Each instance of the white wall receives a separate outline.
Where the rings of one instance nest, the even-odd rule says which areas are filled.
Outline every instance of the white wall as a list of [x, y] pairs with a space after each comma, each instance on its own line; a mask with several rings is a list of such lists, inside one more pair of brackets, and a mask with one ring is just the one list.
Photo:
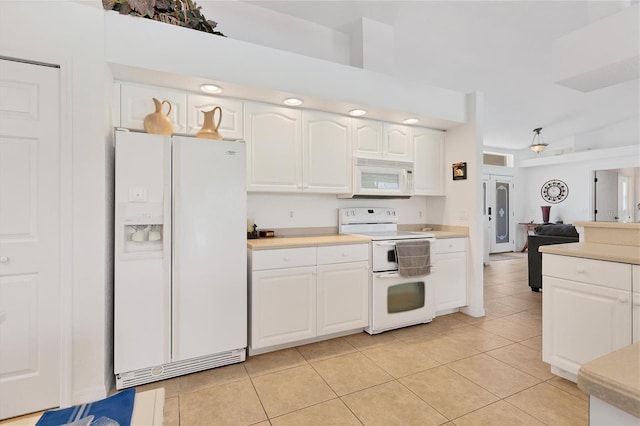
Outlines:
[[[482, 188], [483, 168], [482, 164], [483, 104], [483, 93], [467, 94], [468, 116], [470, 121], [445, 133], [445, 189], [446, 197], [434, 197], [432, 202], [428, 203], [427, 217], [434, 223], [438, 224], [464, 226], [469, 228], [468, 290], [469, 304], [463, 311], [473, 316], [484, 316], [483, 289], [483, 263], [484, 243], [482, 205], [483, 207]], [[467, 169], [468, 179], [453, 181], [450, 170], [452, 163], [467, 162]]]
[[105, 189], [106, 167], [104, 128], [105, 100], [103, 91], [105, 75], [103, 32], [104, 11], [72, 2], [24, 1], [1, 1], [0, 6], [0, 55], [61, 64], [63, 109], [62, 146], [68, 148], [62, 155], [62, 206], [69, 205], [69, 211], [64, 211], [63, 224], [70, 223], [71, 229], [63, 228], [62, 271], [69, 271], [69, 277], [63, 277], [62, 288], [70, 290], [63, 302], [71, 309], [71, 315], [70, 346], [71, 368], [70, 377], [62, 377], [63, 385], [70, 379], [69, 394], [63, 396], [63, 403], [78, 403], [106, 396], [104, 372], [111, 356], [105, 344], [107, 308], [106, 295], [111, 284], [106, 260], [110, 254], [106, 252], [110, 239], [107, 235], [109, 206]]
[[198, 3], [204, 16], [208, 19], [219, 23], [216, 29], [230, 38], [256, 44], [270, 47], [343, 64], [350, 64], [350, 38], [347, 34], [330, 29], [311, 22], [247, 3], [236, 1], [206, 1]]
[[[338, 199], [335, 195], [315, 194], [286, 194], [264, 193], [248, 193], [248, 203], [247, 216], [258, 225], [258, 229], [317, 227], [338, 227], [338, 209], [350, 207], [393, 207], [398, 210], [399, 224], [420, 224], [433, 223], [427, 215], [429, 200], [436, 197], [425, 197], [415, 196], [408, 199]], [[293, 210], [294, 218], [289, 220], [289, 210]]]

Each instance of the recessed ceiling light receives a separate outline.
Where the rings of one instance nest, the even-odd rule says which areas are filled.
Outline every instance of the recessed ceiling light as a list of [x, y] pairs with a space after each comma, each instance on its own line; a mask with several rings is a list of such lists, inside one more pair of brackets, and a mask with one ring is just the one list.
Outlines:
[[287, 98], [282, 102], [285, 104], [291, 106], [297, 106], [302, 104], [304, 102], [300, 99], [296, 98]]
[[403, 121], [404, 124], [415, 124], [419, 122], [420, 121], [416, 118], [408, 118]]
[[222, 92], [222, 88], [216, 85], [212, 84], [203, 84], [199, 87], [203, 92], [210, 93], [218, 93]]
[[366, 114], [367, 112], [367, 111], [360, 109], [354, 109], [349, 111], [349, 114], [353, 116], [362, 116]]

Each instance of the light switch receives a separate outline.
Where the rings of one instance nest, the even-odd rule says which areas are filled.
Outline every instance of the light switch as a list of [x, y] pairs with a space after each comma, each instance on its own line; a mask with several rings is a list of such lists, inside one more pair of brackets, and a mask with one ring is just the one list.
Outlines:
[[140, 187], [136, 187], [134, 188], [130, 188], [129, 195], [129, 201], [134, 202], [146, 202], [147, 200], [147, 189], [145, 188]]

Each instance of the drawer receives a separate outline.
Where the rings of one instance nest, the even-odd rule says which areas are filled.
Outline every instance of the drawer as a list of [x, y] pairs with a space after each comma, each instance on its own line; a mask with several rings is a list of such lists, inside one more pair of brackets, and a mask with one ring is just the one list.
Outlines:
[[631, 291], [632, 275], [631, 277], [632, 265], [620, 263], [566, 256], [543, 253], [542, 272], [544, 276], [551, 276], [563, 279], [623, 290]]
[[316, 266], [316, 247], [305, 247], [301, 248], [282, 249], [264, 250], [252, 250], [252, 270], [263, 270], [287, 268], [307, 266]]
[[317, 248], [317, 265], [340, 263], [362, 261], [368, 261], [369, 257], [369, 244], [351, 244], [349, 245], [321, 246]]
[[465, 251], [466, 249], [466, 238], [451, 238], [447, 239], [437, 239], [436, 244], [436, 253], [445, 253]]

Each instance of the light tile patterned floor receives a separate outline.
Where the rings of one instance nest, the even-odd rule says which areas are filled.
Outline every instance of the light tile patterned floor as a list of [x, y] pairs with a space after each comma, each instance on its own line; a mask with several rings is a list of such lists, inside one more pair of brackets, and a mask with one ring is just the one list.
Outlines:
[[573, 383], [550, 374], [548, 365], [541, 361], [541, 293], [531, 292], [527, 284], [527, 262], [525, 254], [518, 258], [496, 261], [484, 269], [486, 318], [472, 318], [460, 313], [438, 317], [431, 323], [371, 336], [364, 333], [252, 357], [243, 363], [139, 387], [143, 390], [161, 386], [166, 389], [165, 425], [250, 425], [356, 425], [360, 424], [393, 425], [585, 425], [588, 421], [588, 398]]

